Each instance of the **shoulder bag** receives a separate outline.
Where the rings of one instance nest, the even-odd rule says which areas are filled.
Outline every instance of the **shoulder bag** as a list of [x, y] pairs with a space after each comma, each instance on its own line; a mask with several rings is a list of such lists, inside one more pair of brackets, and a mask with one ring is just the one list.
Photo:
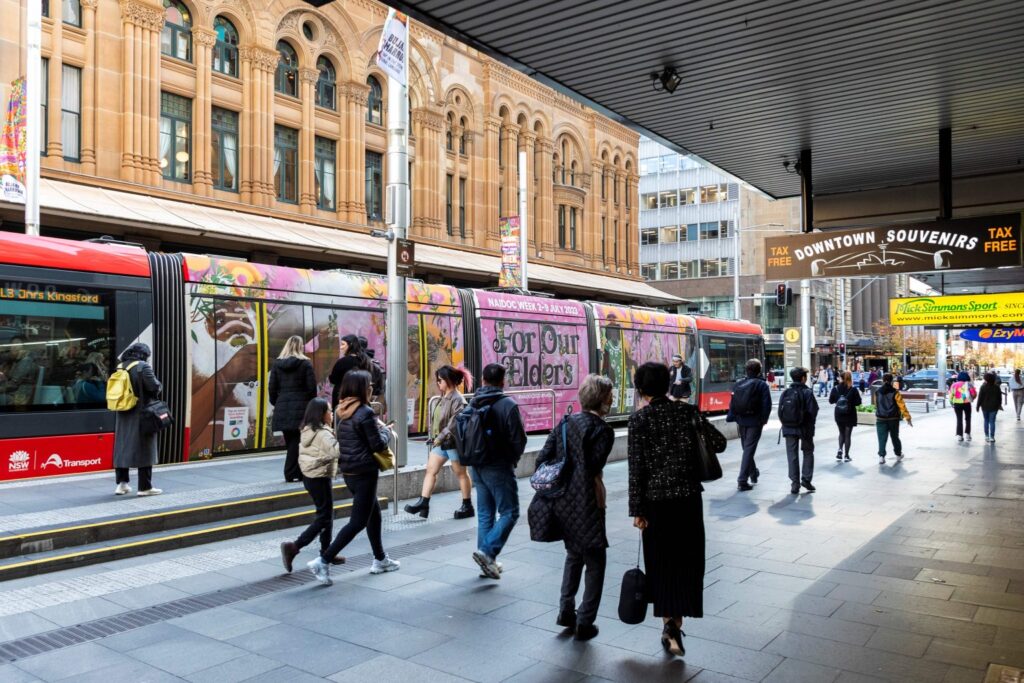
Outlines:
[[698, 411], [693, 411], [691, 418], [691, 422], [694, 432], [697, 451], [696, 468], [699, 480], [703, 482], [715, 481], [723, 477], [723, 471], [716, 454], [724, 451], [727, 444], [725, 437], [712, 425], [702, 418]]
[[530, 485], [540, 496], [552, 498], [561, 496], [565, 491], [568, 471], [567, 464], [569, 456], [567, 446], [567, 426], [568, 418], [563, 418], [560, 426], [561, 438], [561, 453], [555, 446], [555, 457], [537, 466], [536, 471], [530, 476]]
[[638, 624], [643, 622], [646, 618], [648, 599], [645, 573], [640, 568], [640, 556], [642, 544], [642, 533], [640, 531], [638, 541], [638, 553], [635, 567], [626, 571], [623, 576], [619, 598], [618, 615], [621, 621], [627, 624]]

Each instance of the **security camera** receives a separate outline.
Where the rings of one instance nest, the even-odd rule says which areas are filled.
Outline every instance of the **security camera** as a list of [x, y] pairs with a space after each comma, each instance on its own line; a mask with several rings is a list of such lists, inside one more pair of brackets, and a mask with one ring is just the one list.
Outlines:
[[394, 240], [394, 235], [393, 231], [389, 230], [386, 231], [378, 229], [371, 229], [370, 233], [371, 237], [382, 239], [389, 241]]

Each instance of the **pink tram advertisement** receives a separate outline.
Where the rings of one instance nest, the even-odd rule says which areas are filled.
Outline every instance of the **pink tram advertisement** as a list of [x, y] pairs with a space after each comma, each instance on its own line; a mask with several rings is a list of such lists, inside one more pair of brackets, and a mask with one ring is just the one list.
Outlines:
[[612, 418], [624, 419], [641, 404], [631, 382], [636, 368], [648, 360], [666, 363], [677, 353], [694, 369], [694, 398], [704, 412], [721, 411], [747, 357], [763, 357], [761, 330], [756, 325], [671, 314], [651, 309], [409, 281], [408, 360], [406, 368], [387, 368], [385, 317], [387, 282], [383, 276], [339, 270], [323, 271], [275, 266], [197, 255], [151, 253], [133, 246], [29, 237], [0, 232], [0, 480], [110, 469], [114, 415], [105, 409], [105, 384], [120, 352], [136, 340], [153, 347], [152, 363], [177, 422], [158, 440], [161, 464], [279, 449], [284, 440], [273, 431], [267, 385], [270, 367], [289, 335], [301, 336], [320, 382], [319, 395], [330, 396], [329, 372], [339, 355], [343, 335], [361, 336], [390, 379], [405, 381], [406, 404], [385, 409], [407, 411], [411, 435], [426, 432], [429, 400], [438, 393], [433, 373], [445, 363], [468, 368], [476, 377], [488, 362], [506, 367], [506, 389], [520, 405], [529, 432], [547, 431], [565, 414], [579, 409], [577, 394], [582, 378], [591, 371], [610, 377], [615, 387]]

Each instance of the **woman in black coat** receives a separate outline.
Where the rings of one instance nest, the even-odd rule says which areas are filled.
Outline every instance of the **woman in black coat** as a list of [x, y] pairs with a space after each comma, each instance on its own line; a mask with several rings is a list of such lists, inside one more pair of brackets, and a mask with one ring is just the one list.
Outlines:
[[[614, 431], [603, 419], [611, 410], [613, 385], [608, 377], [592, 374], [585, 378], [579, 390], [579, 398], [583, 412], [566, 417], [550, 434], [537, 461], [538, 465], [565, 457], [562, 474], [565, 485], [564, 494], [554, 498], [536, 495], [528, 510], [531, 539], [539, 541], [564, 540], [566, 552], [557, 625], [575, 630], [575, 640], [587, 641], [598, 634], [598, 627], [594, 623], [600, 603], [603, 587], [608, 543], [605, 530], [606, 500], [602, 472], [614, 443]], [[584, 593], [577, 612], [575, 601], [585, 566], [587, 571]]]
[[138, 496], [149, 496], [162, 494], [162, 490], [152, 486], [152, 470], [158, 459], [156, 432], [145, 433], [142, 426], [142, 408], [161, 394], [162, 386], [148, 361], [151, 354], [149, 346], [143, 343], [134, 343], [122, 353], [119, 367], [127, 368], [134, 393], [138, 401], [135, 408], [115, 413], [115, 434], [113, 452], [113, 463], [115, 470], [116, 484], [115, 495], [125, 495], [131, 492], [129, 477], [129, 468], [138, 468]]
[[286, 457], [284, 465], [284, 477], [286, 482], [302, 482], [302, 475], [298, 463], [301, 424], [308, 402], [317, 396], [317, 384], [313, 365], [303, 352], [304, 343], [301, 337], [296, 335], [289, 338], [271, 368], [268, 388], [269, 400], [274, 409], [272, 420], [272, 430], [282, 432], [286, 446]]
[[339, 400], [339, 394], [342, 383], [347, 373], [353, 370], [365, 370], [369, 372], [370, 368], [369, 358], [366, 354], [358, 337], [352, 334], [343, 336], [340, 343], [341, 356], [334, 364], [328, 378], [332, 385], [332, 407], [337, 407]]
[[[852, 432], [857, 423], [857, 407], [861, 405], [862, 401], [860, 393], [853, 385], [852, 374], [848, 371], [844, 371], [841, 376], [841, 381], [832, 389], [828, 403], [836, 405], [834, 416], [839, 432], [839, 444], [836, 457], [837, 461], [843, 460], [845, 454], [845, 462], [851, 462], [850, 453]], [[845, 402], [840, 402], [840, 398], [845, 398]]]

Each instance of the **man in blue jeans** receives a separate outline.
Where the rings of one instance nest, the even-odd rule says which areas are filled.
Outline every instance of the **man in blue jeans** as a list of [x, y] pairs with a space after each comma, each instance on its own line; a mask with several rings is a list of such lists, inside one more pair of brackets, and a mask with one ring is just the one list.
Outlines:
[[518, 485], [514, 470], [525, 449], [527, 437], [517, 404], [503, 393], [505, 368], [497, 363], [485, 366], [482, 375], [482, 385], [477, 391], [471, 403], [472, 408], [490, 407], [487, 420], [489, 453], [485, 462], [472, 467], [471, 472], [477, 496], [478, 550], [473, 553], [473, 558], [481, 568], [483, 577], [500, 580], [501, 568], [496, 559], [507, 540], [519, 516]]

